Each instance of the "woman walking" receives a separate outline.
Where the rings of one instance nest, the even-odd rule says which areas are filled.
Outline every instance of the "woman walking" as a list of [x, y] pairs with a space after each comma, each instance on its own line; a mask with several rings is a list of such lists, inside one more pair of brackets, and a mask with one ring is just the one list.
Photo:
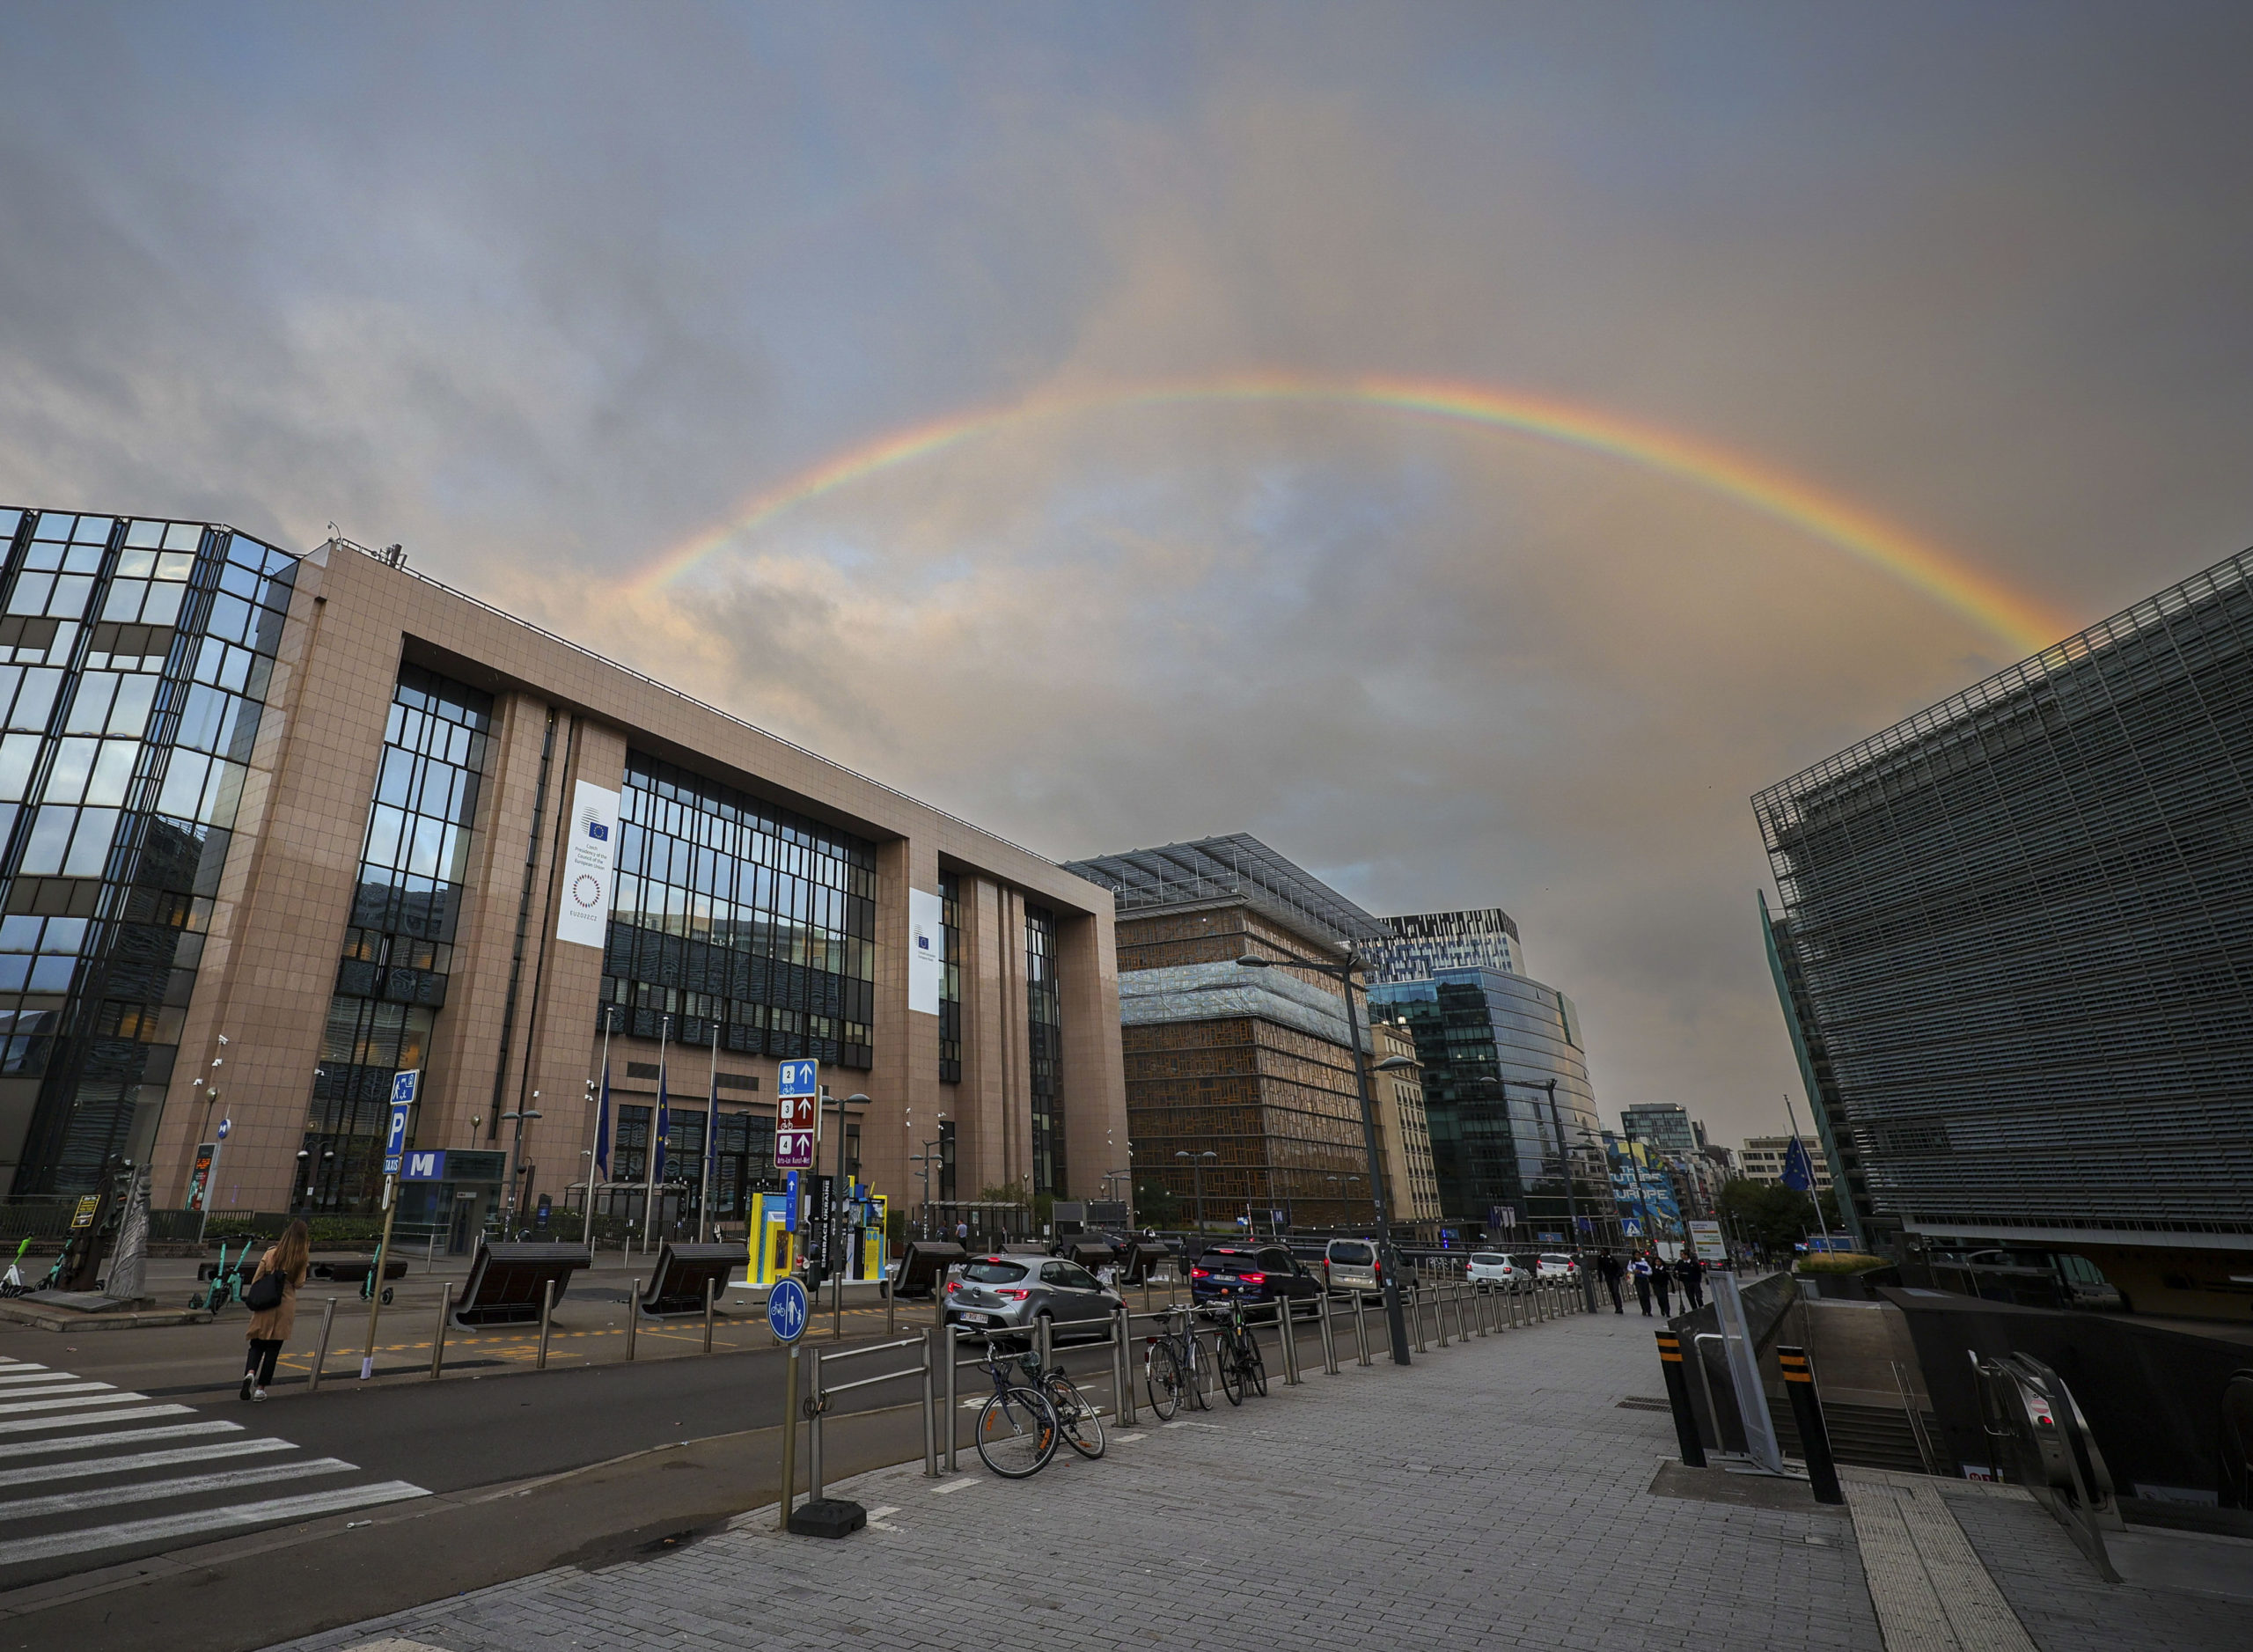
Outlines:
[[294, 1325], [297, 1291], [310, 1272], [310, 1233], [304, 1221], [291, 1222], [275, 1245], [267, 1250], [244, 1296], [247, 1303], [260, 1289], [259, 1281], [273, 1275], [281, 1282], [278, 1300], [255, 1311], [248, 1327], [248, 1355], [240, 1391], [242, 1399], [262, 1401], [267, 1398], [267, 1386], [272, 1381], [278, 1356]]

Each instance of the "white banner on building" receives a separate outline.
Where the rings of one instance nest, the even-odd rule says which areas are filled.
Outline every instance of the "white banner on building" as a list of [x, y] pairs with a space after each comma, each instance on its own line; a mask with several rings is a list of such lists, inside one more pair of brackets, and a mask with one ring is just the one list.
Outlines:
[[620, 793], [581, 782], [576, 784], [561, 868], [563, 888], [558, 913], [556, 939], [598, 948], [605, 944], [613, 895]]
[[909, 968], [909, 1010], [935, 1016], [939, 1014], [944, 965], [943, 903], [940, 895], [910, 888], [909, 894], [910, 943]]

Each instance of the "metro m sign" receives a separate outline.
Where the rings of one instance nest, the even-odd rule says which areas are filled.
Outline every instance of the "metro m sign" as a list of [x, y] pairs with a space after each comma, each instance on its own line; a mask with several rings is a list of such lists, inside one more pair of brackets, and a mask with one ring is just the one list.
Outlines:
[[401, 1179], [410, 1181], [440, 1181], [445, 1179], [445, 1150], [411, 1151], [405, 1155]]

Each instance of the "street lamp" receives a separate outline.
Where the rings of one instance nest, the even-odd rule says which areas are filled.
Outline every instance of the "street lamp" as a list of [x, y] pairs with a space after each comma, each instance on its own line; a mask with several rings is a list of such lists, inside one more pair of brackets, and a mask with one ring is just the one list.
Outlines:
[[[943, 1164], [943, 1156], [936, 1150], [943, 1147], [946, 1137], [943, 1134], [936, 1140], [921, 1142], [923, 1153], [910, 1156], [910, 1162], [924, 1166], [919, 1172], [923, 1183], [923, 1195], [921, 1217], [922, 1237], [927, 1241], [930, 1238], [929, 1220], [931, 1166], [935, 1164]], [[948, 1116], [943, 1112], [936, 1114], [936, 1121], [943, 1125]]]
[[1191, 1159], [1194, 1175], [1196, 1220], [1199, 1235], [1202, 1235], [1205, 1226], [1201, 1180], [1203, 1161], [1210, 1159], [1217, 1162], [1218, 1153], [1209, 1149], [1195, 1154], [1184, 1150], [1177, 1150], [1174, 1156], [1177, 1159]]
[[[1357, 1081], [1382, 1269], [1381, 1286], [1394, 1363], [1410, 1364], [1405, 1315], [1398, 1287], [1398, 1259], [1393, 1249], [1378, 1147], [1369, 1064], [1362, 1051], [1354, 977], [1362, 966], [1356, 951], [1349, 945], [1343, 963], [1331, 966], [1286, 953], [1281, 962], [1337, 979], [1344, 986], [1351, 1048]], [[1241, 968], [1267, 968], [1279, 961], [1246, 952], [1236, 961]], [[1413, 1061], [1395, 1055], [1377, 1063], [1377, 1070], [1391, 1071], [1414, 1067]]]
[[[512, 1237], [516, 1236], [518, 1210], [518, 1179], [522, 1171], [522, 1144], [525, 1121], [540, 1119], [543, 1113], [536, 1109], [506, 1111], [498, 1115], [501, 1120], [515, 1122], [510, 1151], [512, 1164], [509, 1176], [508, 1209], [504, 1227]], [[532, 1099], [538, 1100], [539, 1092], [535, 1090]]]

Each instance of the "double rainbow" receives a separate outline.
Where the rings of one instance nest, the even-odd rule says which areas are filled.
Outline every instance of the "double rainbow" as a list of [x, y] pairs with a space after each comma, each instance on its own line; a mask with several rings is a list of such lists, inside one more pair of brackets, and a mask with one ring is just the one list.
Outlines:
[[661, 556], [626, 586], [635, 595], [657, 592], [732, 541], [753, 533], [787, 513], [864, 479], [1016, 427], [1107, 410], [1204, 405], [1294, 403], [1360, 407], [1499, 430], [1625, 461], [1696, 487], [1794, 527], [1901, 582], [2026, 655], [2037, 652], [2073, 628], [2046, 605], [1867, 510], [1782, 471], [1677, 433], [1553, 399], [1488, 386], [1382, 376], [1330, 378], [1289, 373], [1255, 373], [1052, 392], [1003, 406], [969, 410], [892, 434], [830, 459], [750, 499], [726, 520]]

